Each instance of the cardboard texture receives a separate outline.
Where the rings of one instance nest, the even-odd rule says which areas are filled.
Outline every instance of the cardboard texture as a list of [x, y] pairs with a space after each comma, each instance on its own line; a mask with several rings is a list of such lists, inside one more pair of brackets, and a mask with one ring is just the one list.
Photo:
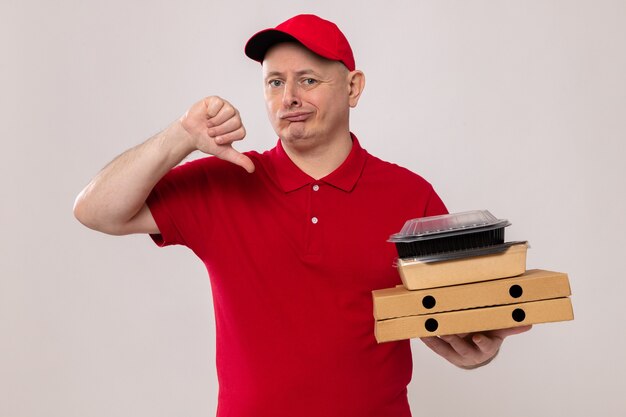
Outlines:
[[405, 317], [376, 321], [375, 330], [375, 337], [379, 343], [418, 337], [423, 337], [467, 333], [522, 326], [532, 324], [573, 320], [573, 311], [570, 298], [560, 298], [499, 306]]
[[503, 253], [436, 262], [422, 262], [402, 259], [398, 259], [398, 269], [404, 286], [410, 290], [415, 290], [456, 285], [516, 276], [524, 273], [526, 269], [526, 256], [528, 245], [525, 243], [511, 246]]
[[379, 320], [408, 316], [499, 305], [503, 305], [569, 296], [571, 292], [567, 274], [558, 272], [535, 269], [527, 271], [519, 277], [500, 279], [475, 283], [421, 290], [408, 290], [402, 286], [373, 291], [374, 317]]

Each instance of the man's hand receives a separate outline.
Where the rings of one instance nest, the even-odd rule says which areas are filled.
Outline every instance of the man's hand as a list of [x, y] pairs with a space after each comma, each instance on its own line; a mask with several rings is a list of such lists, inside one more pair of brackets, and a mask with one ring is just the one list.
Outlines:
[[531, 329], [532, 325], [512, 328], [495, 330], [486, 332], [423, 338], [421, 339], [429, 348], [442, 357], [458, 367], [465, 369], [473, 369], [488, 364], [497, 354], [505, 338], [509, 336], [525, 332]]
[[245, 155], [237, 151], [232, 147], [232, 143], [245, 138], [246, 132], [241, 120], [238, 110], [225, 100], [216, 96], [210, 96], [196, 103], [180, 118], [180, 122], [185, 131], [189, 134], [194, 148], [203, 152], [233, 163], [242, 167], [251, 173], [255, 168], [253, 162]]

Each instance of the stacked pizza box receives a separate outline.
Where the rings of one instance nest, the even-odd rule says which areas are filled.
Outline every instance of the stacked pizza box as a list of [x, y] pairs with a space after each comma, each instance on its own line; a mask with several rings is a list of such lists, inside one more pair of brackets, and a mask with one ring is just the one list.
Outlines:
[[506, 220], [498, 219], [485, 210], [408, 220], [400, 232], [391, 236], [390, 241], [395, 243], [399, 256], [396, 264], [404, 285], [373, 291], [376, 339], [378, 343], [411, 338], [476, 332], [550, 322], [573, 320], [573, 311], [570, 299], [571, 293], [567, 274], [538, 269], [526, 270], [527, 242], [504, 242], [504, 228], [511, 224]]

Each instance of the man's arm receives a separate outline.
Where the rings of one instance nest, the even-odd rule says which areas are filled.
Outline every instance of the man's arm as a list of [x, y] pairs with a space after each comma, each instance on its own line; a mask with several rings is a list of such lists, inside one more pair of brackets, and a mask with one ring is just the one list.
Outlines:
[[120, 235], [135, 233], [159, 233], [158, 228], [145, 202], [152, 189], [163, 176], [193, 151], [198, 150], [218, 157], [241, 166], [249, 172], [254, 172], [254, 165], [250, 159], [232, 148], [232, 142], [245, 138], [245, 130], [238, 112], [230, 103], [218, 97], [208, 97], [196, 103], [180, 118], [163, 131], [140, 145], [126, 151], [109, 164], [84, 188], [75, 201], [74, 216], [87, 227], [109, 234]]
[[453, 364], [464, 369], [474, 369], [488, 364], [497, 354], [505, 338], [512, 335], [521, 333], [530, 330], [532, 326], [522, 326], [512, 328], [495, 330], [479, 333], [475, 333], [464, 335], [451, 335], [436, 337], [427, 337], [421, 339], [429, 348]]

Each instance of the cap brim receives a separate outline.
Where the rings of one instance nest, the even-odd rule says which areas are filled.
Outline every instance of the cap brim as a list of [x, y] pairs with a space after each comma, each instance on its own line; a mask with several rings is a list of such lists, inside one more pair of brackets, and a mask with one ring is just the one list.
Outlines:
[[286, 42], [296, 42], [301, 43], [294, 37], [284, 32], [274, 29], [266, 29], [255, 34], [249, 39], [245, 47], [245, 53], [249, 58], [262, 63], [265, 55], [270, 48], [277, 43]]

